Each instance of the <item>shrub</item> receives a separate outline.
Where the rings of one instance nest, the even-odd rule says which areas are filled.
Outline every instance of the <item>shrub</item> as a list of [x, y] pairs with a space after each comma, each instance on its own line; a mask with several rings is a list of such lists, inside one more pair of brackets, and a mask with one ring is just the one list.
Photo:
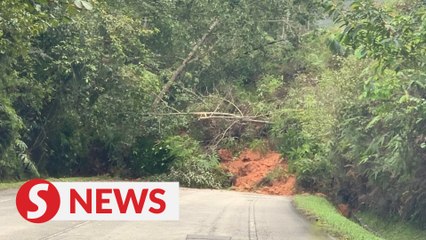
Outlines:
[[[322, 70], [317, 77], [311, 73], [300, 74], [291, 86], [283, 109], [277, 111], [274, 117], [275, 122], [272, 131], [277, 146], [283, 155], [288, 157], [290, 170], [297, 174], [297, 182], [300, 187], [314, 191], [326, 191], [331, 186], [332, 174], [335, 168], [330, 159], [331, 144], [335, 141], [334, 137], [335, 127], [338, 123], [340, 110], [357, 99], [362, 89], [364, 74], [353, 75], [354, 72], [361, 72], [369, 62], [360, 60], [353, 57], [340, 60], [342, 64], [337, 68], [328, 69], [323, 66], [316, 71]], [[317, 53], [319, 58], [326, 62], [334, 56], [324, 53]], [[306, 61], [311, 61], [314, 52], [307, 57]], [[317, 47], [317, 42], [312, 44]]]
[[175, 158], [170, 152], [171, 151], [160, 143], [156, 143], [153, 137], [139, 137], [136, 142], [132, 147], [131, 153], [128, 162], [131, 176], [136, 177], [164, 173], [170, 169], [170, 165]]
[[168, 152], [173, 159], [173, 162], [171, 162], [169, 172], [165, 174], [156, 177], [156, 179], [171, 181], [180, 181], [181, 186], [203, 188], [221, 188], [229, 186], [229, 182], [228, 175], [220, 168], [218, 156], [215, 154], [209, 154], [203, 153], [199, 143], [187, 135], [181, 136], [172, 136], [163, 141], [161, 144]]
[[11, 178], [20, 179], [34, 176], [38, 177], [39, 175], [38, 170], [27, 154], [28, 147], [24, 142], [20, 140], [20, 135], [19, 131], [22, 129], [23, 125], [22, 121], [11, 106], [10, 108], [7, 100], [0, 98], [0, 170], [0, 180]]

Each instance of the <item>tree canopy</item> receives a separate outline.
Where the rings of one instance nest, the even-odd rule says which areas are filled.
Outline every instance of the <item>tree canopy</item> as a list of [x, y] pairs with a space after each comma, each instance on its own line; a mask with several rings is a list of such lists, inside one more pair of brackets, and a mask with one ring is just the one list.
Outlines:
[[422, 224], [426, 215], [426, 132], [426, 71], [426, 4], [420, 0], [371, 1], [277, 0], [265, 1], [243, 0], [187, 0], [165, 1], [125, 0], [110, 1], [86, 0], [1, 0], [0, 5], [0, 179], [24, 179], [36, 176], [100, 175], [105, 174], [127, 178], [149, 178], [155, 180], [176, 180], [187, 186], [224, 188], [229, 185], [229, 177], [219, 165], [217, 150], [223, 148], [236, 150], [261, 143], [277, 149], [288, 159], [291, 171], [297, 175], [298, 186], [308, 191], [330, 192], [330, 197], [358, 209], [367, 208], [385, 216], [395, 215]]

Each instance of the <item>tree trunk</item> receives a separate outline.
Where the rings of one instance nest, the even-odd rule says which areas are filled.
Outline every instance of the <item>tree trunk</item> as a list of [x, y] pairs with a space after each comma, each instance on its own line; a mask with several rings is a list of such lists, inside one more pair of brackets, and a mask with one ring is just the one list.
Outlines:
[[172, 76], [169, 80], [163, 87], [161, 91], [157, 96], [152, 106], [154, 110], [155, 109], [156, 109], [158, 105], [163, 98], [164, 96], [175, 82], [180, 75], [184, 70], [189, 62], [193, 59], [197, 51], [201, 45], [203, 45], [207, 38], [219, 23], [219, 19], [218, 21], [217, 19], [213, 21], [208, 30], [200, 39], [194, 46], [191, 51], [183, 61], [180, 66], [176, 69]]

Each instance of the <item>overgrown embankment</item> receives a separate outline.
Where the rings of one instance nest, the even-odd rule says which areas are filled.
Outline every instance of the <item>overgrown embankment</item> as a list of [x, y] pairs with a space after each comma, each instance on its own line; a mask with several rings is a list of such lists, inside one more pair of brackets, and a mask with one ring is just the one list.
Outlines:
[[290, 85], [284, 106], [277, 115], [275, 124], [272, 131], [280, 143], [278, 147], [283, 155], [288, 157], [290, 169], [296, 173], [298, 186], [312, 192], [325, 192], [337, 204], [346, 204], [351, 209], [371, 211], [384, 219], [397, 217], [425, 229], [426, 221], [426, 87], [425, 80], [426, 32], [424, 27], [426, 12], [424, 1], [386, 1], [382, 4], [375, 1], [361, 1], [354, 1], [349, 8], [329, 6], [330, 13], [336, 14], [336, 21], [342, 26], [327, 30], [321, 34], [304, 42], [305, 46], [298, 55], [306, 65], [305, 71], [299, 73]]
[[[335, 1], [226, 1], [162, 1], [158, 5], [145, 1], [43, 1], [1, 0], [0, 9], [0, 179], [24, 179], [37, 176], [90, 176], [106, 174], [126, 178], [149, 178], [180, 181], [184, 186], [217, 188], [230, 186], [230, 181], [220, 165], [216, 149], [260, 144], [259, 139], [268, 139], [287, 160], [271, 168], [255, 157], [247, 162], [266, 170], [253, 181], [248, 177], [252, 172], [239, 157], [235, 163], [247, 176], [239, 176], [237, 188], [280, 193], [280, 186], [295, 180], [288, 173], [297, 174], [297, 186], [311, 192], [326, 192], [334, 202], [356, 209], [372, 210], [382, 217], [397, 217], [426, 229], [426, 84], [425, 80], [426, 32], [425, 26], [426, 6], [424, 0], [388, 1], [354, 0], [350, 7], [334, 5]], [[337, 25], [326, 29], [315, 26], [324, 13], [329, 13]], [[277, 157], [267, 157], [265, 162], [278, 163]]]
[[298, 195], [294, 197], [294, 204], [297, 209], [303, 214], [313, 221], [313, 223], [326, 231], [332, 235], [340, 239], [353, 240], [383, 240], [383, 239], [375, 235], [356, 223], [346, 218], [339, 213], [334, 206], [330, 203], [324, 198], [318, 196], [308, 195]]

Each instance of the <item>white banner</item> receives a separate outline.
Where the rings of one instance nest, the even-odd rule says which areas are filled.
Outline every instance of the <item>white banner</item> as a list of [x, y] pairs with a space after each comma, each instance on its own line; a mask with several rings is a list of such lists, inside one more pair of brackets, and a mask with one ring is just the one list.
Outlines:
[[114, 221], [179, 220], [179, 183], [175, 182], [51, 182], [41, 179], [36, 179], [25, 183], [18, 192], [17, 197], [17, 208], [21, 215], [30, 222], [38, 223], [42, 223], [50, 220], [55, 221], [85, 221], [89, 220], [104, 221]]

